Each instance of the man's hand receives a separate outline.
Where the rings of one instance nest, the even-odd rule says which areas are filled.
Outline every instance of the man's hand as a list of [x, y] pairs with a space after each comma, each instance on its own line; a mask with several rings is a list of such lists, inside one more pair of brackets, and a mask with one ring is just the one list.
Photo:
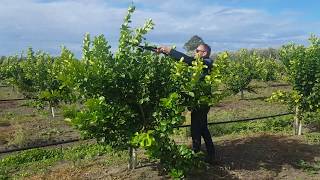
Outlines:
[[161, 46], [157, 48], [156, 51], [157, 53], [161, 53], [168, 54], [170, 53], [172, 48], [170, 47], [165, 46]]

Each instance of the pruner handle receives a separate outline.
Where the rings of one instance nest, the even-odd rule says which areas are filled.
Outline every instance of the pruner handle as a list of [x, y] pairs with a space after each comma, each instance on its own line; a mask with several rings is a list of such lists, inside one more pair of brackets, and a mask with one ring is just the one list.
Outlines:
[[151, 51], [156, 52], [157, 48], [158, 47], [150, 46], [146, 46], [138, 45], [138, 47], [142, 49]]

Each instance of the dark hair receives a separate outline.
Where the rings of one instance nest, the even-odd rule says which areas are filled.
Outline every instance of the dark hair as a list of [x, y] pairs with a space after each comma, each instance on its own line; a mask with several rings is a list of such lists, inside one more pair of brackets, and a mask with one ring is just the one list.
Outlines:
[[205, 57], [210, 57], [211, 52], [211, 48], [208, 44], [204, 43], [200, 43], [202, 44], [199, 44], [199, 46], [204, 46], [207, 52], [207, 56]]

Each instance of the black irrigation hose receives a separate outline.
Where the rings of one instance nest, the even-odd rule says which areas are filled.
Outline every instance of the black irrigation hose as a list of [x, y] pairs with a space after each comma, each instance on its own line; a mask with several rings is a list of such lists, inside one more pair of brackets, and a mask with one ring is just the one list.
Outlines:
[[[291, 112], [286, 112], [288, 113], [283, 113], [269, 116], [265, 116], [252, 118], [248, 118], [240, 119], [229, 121], [213, 122], [208, 123], [209, 126], [212, 125], [224, 124], [231, 123], [240, 122], [253, 121], [258, 120], [271, 118], [276, 117], [284, 116], [292, 114], [295, 114]], [[190, 125], [182, 125], [175, 128], [182, 128], [189, 127], [192, 125], [188, 124]]]
[[[0, 154], [10, 153], [20, 151], [32, 149], [36, 148], [45, 147], [51, 146], [65, 144], [80, 141], [80, 139], [70, 139], [72, 140], [63, 141], [52, 143], [39, 145], [35, 146], [27, 147], [20, 148], [7, 150], [1, 151], [0, 150]], [[289, 113], [283, 113], [269, 116], [265, 116], [253, 118], [248, 118], [235, 120], [229, 121], [214, 122], [208, 123], [208, 125], [212, 125], [223, 124], [239, 122], [252, 121], [256, 120], [265, 119], [276, 117], [284, 116], [286, 115], [295, 114], [291, 112], [287, 112]], [[175, 128], [182, 128], [189, 127], [192, 125], [182, 125]]]
[[17, 98], [15, 99], [4, 99], [0, 100], [0, 102], [6, 102], [17, 101], [28, 100], [32, 100], [32, 98]]
[[287, 87], [292, 85], [288, 84], [271, 84], [273, 85], [261, 86], [252, 86], [253, 89], [258, 89], [272, 87]]
[[10, 153], [20, 151], [32, 149], [43, 147], [53, 146], [58, 145], [70, 143], [76, 142], [81, 140], [79, 139], [73, 139], [69, 140], [63, 141], [51, 143], [38, 145], [26, 147], [19, 148], [6, 150], [2, 151], [0, 151], [0, 154]]

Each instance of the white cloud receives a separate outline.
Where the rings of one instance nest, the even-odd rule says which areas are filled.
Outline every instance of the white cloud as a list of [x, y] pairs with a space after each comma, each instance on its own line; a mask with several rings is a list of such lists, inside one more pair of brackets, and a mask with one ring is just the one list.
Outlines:
[[[176, 42], [182, 44], [193, 35], [196, 34], [200, 35], [206, 41], [213, 46], [213, 49], [217, 50], [238, 49], [242, 47], [246, 48], [261, 47], [274, 47], [279, 46], [286, 42], [291, 41], [301, 42], [309, 36], [309, 31], [313, 29], [317, 25], [309, 23], [298, 23], [294, 18], [294, 16], [286, 17], [288, 16], [274, 16], [265, 11], [253, 9], [237, 8], [211, 5], [201, 9], [196, 9], [197, 6], [188, 1], [185, 3], [173, 1], [166, 1], [165, 6], [161, 6], [160, 10], [156, 12], [145, 12], [140, 15], [153, 18], [157, 25], [155, 31], [151, 33], [150, 39], [154, 38], [159, 41], [162, 39], [175, 38]], [[178, 6], [180, 10], [186, 10], [185, 13], [178, 13], [171, 10]], [[170, 8], [170, 10], [165, 11], [164, 7]], [[194, 8], [193, 10], [187, 11], [190, 7]], [[187, 13], [192, 11], [192, 15]], [[165, 42], [169, 40], [161, 40]]]
[[[78, 49], [81, 48], [81, 44], [82, 38], [85, 32], [89, 32], [93, 34], [98, 34], [105, 33], [110, 39], [114, 39], [117, 33], [123, 17], [126, 12], [126, 9], [118, 8], [114, 8], [105, 4], [101, 1], [90, 1], [91, 3], [84, 1], [62, 1], [42, 3], [30, 0], [19, 1], [7, 1], [5, 0], [4, 5], [0, 7], [0, 21], [2, 22], [0, 26], [0, 31], [2, 35], [0, 36], [1, 46], [5, 46], [10, 41], [16, 42], [18, 46], [13, 46], [12, 51], [20, 51], [28, 46], [32, 46], [46, 50], [47, 49], [59, 49], [60, 44], [77, 43], [78, 45]], [[8, 53], [13, 53], [9, 51]]]
[[[156, 25], [154, 30], [147, 36], [149, 41], [159, 44], [176, 44], [180, 50], [183, 45], [192, 35], [196, 34], [200, 36], [216, 50], [223, 50], [244, 48], [278, 46], [286, 42], [291, 41], [301, 42], [305, 41], [311, 31], [315, 31], [320, 24], [316, 22], [310, 22], [302, 23], [294, 18], [302, 13], [285, 11], [276, 16], [271, 14], [266, 11], [254, 9], [228, 7], [214, 4], [208, 5], [203, 5], [202, 1], [180, 0], [171, 0], [162, 2], [147, 0], [134, 0], [137, 9], [133, 17], [134, 25], [140, 25], [148, 18], [152, 18]], [[94, 35], [103, 33], [114, 47], [117, 43], [117, 39], [119, 34], [119, 28], [123, 18], [126, 13], [127, 6], [131, 3], [131, 0], [125, 0], [121, 1], [113, 0], [106, 1], [102, 0], [58, 0], [23, 0], [19, 1], [3, 0], [0, 9], [0, 47], [1, 45], [0, 54], [11, 54], [16, 53], [30, 46], [57, 54], [62, 43], [79, 54], [84, 33], [88, 32]]]

